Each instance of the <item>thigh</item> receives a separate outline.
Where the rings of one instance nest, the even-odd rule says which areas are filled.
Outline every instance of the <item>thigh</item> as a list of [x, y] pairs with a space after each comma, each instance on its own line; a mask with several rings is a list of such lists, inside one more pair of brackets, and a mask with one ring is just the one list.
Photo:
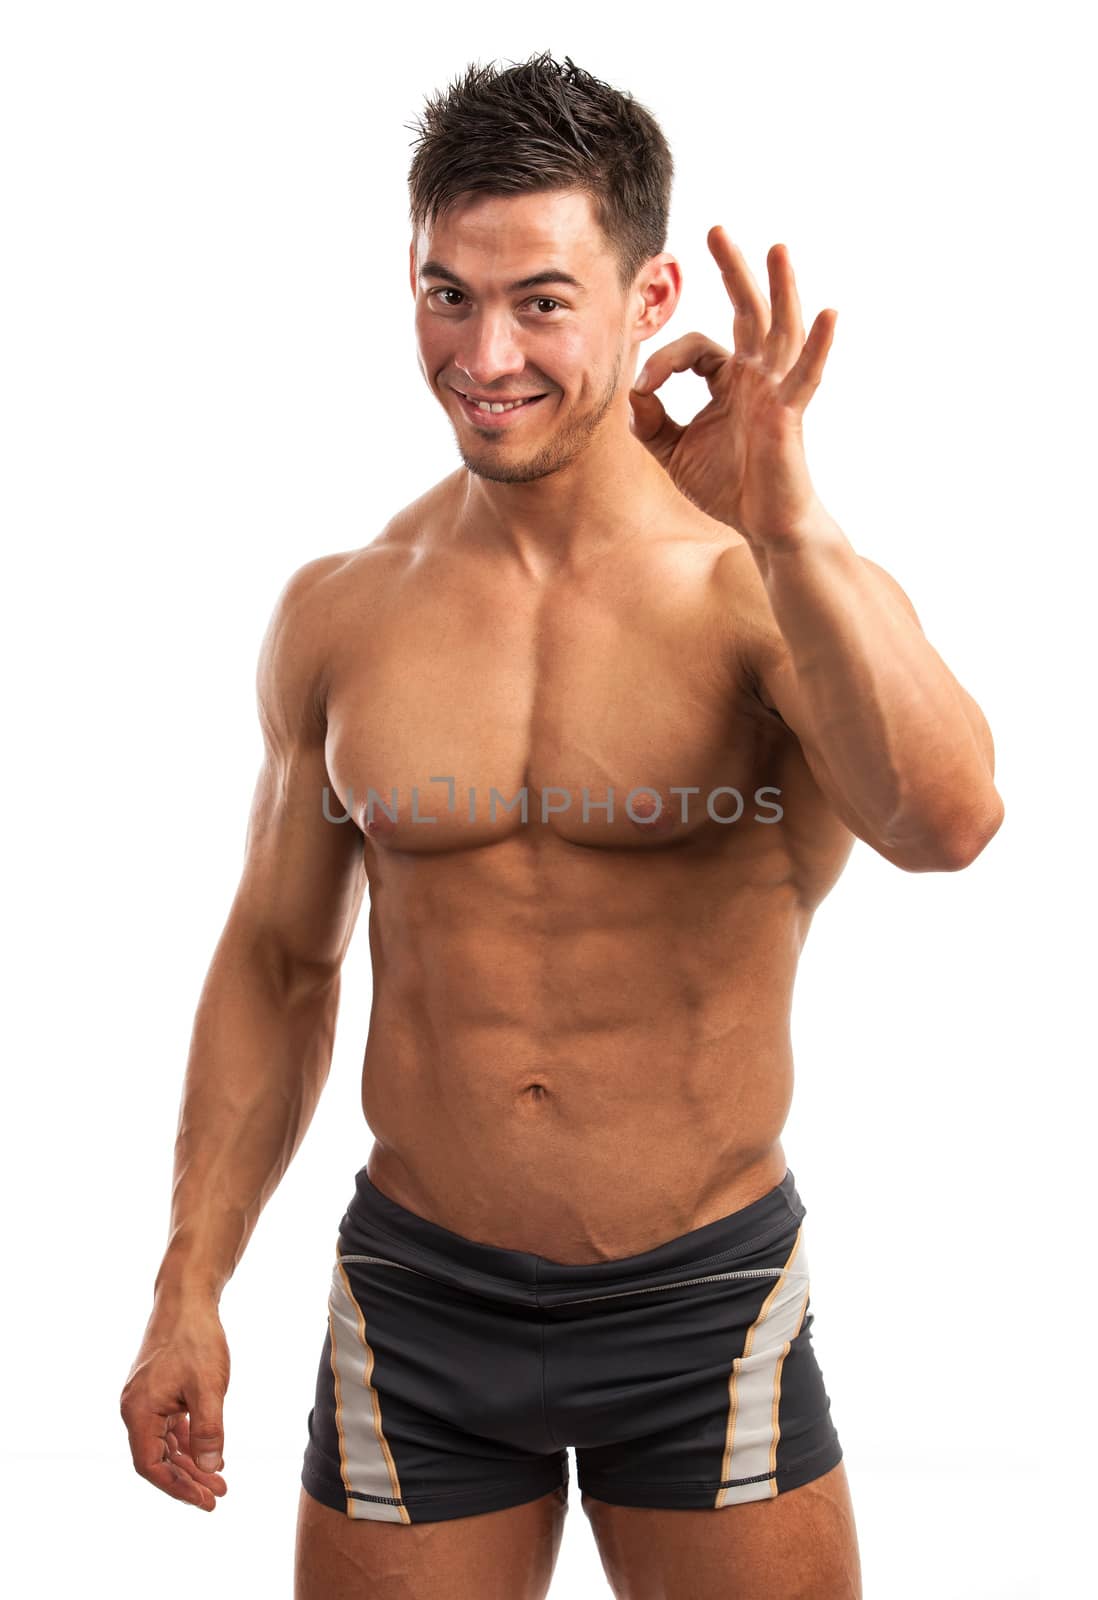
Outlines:
[[618, 1600], [844, 1600], [860, 1596], [857, 1543], [842, 1450], [813, 1342], [804, 1223], [793, 1215], [734, 1248], [731, 1260], [700, 1261], [655, 1283], [629, 1285], [604, 1303], [572, 1300], [569, 1318], [553, 1329], [555, 1415], [576, 1416], [578, 1478], [584, 1507]]
[[862, 1600], [860, 1562], [853, 1509], [844, 1465], [841, 1461], [821, 1477], [770, 1498], [734, 1504], [717, 1509], [658, 1509], [608, 1504], [583, 1494], [582, 1505], [592, 1525], [603, 1567], [616, 1600], [755, 1600], [764, 1595], [773, 1600]]
[[295, 1558], [294, 1600], [470, 1600], [545, 1600], [555, 1565], [567, 1509], [567, 1490], [559, 1489], [517, 1507], [444, 1521], [407, 1524], [352, 1518], [317, 1500], [301, 1488]]

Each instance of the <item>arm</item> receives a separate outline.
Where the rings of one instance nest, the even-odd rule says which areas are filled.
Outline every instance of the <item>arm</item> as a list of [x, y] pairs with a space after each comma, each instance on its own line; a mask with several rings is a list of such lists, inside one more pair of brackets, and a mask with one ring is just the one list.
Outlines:
[[[739, 249], [718, 224], [707, 239], [734, 310], [732, 352], [698, 332], [685, 335], [649, 357], [631, 392], [634, 433], [693, 503], [743, 536], [758, 569], [777, 628], [742, 663], [799, 740], [810, 770], [838, 817], [885, 858], [909, 871], [954, 870], [971, 863], [999, 828], [1005, 811], [993, 782], [991, 739], [981, 714], [925, 638], [910, 603], [884, 571], [858, 556], [815, 493], [804, 455], [803, 414], [821, 380], [838, 315], [832, 308], [818, 314], [806, 339], [788, 249], [775, 243], [766, 256], [772, 301], [768, 306]], [[668, 416], [655, 392], [672, 372], [690, 370], [706, 378], [711, 399], [685, 428]], [[652, 331], [666, 315], [655, 301], [644, 319]]]
[[355, 925], [366, 883], [360, 830], [354, 822], [335, 823], [324, 816], [322, 796], [326, 783], [323, 649], [331, 583], [343, 557], [313, 561], [294, 574], [280, 595], [260, 652], [256, 689], [265, 750], [249, 819], [242, 876], [201, 992], [191, 1040], [177, 1131], [169, 1240], [156, 1281], [152, 1315], [120, 1400], [136, 1472], [171, 1496], [211, 1510], [226, 1486], [218, 1471], [223, 1446], [222, 1413], [230, 1360], [216, 1305], [266, 1205], [303, 1138], [329, 1073], [339, 994], [340, 968]]
[[895, 579], [876, 564], [857, 555], [839, 530], [756, 559], [777, 625], [748, 664], [763, 703], [776, 711], [798, 738], [813, 776], [845, 825], [892, 863], [908, 871], [958, 870], [972, 862], [999, 828], [1005, 811], [994, 784], [994, 748], [985, 718], [925, 637], [912, 604]]
[[338, 556], [307, 564], [287, 583], [263, 641], [257, 677], [257, 699], [266, 751], [251, 807], [242, 876], [201, 993], [193, 1029], [178, 1126], [169, 1243], [157, 1280], [157, 1294], [194, 1290], [217, 1299], [243, 1253], [260, 1213], [286, 1171], [309, 1125], [330, 1069], [342, 963], [366, 889], [361, 832], [353, 821], [336, 824], [323, 815], [325, 719], [320, 701], [324, 635], [318, 598]]

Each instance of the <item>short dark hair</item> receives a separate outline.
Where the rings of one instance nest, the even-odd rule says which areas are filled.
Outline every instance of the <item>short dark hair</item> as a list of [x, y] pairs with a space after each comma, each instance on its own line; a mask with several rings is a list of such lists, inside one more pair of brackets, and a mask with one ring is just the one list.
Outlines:
[[419, 134], [409, 172], [410, 220], [415, 231], [429, 228], [459, 202], [475, 194], [500, 196], [571, 189], [585, 190], [591, 197], [597, 222], [617, 258], [619, 282], [624, 292], [645, 260], [665, 250], [674, 168], [669, 145], [653, 115], [630, 95], [617, 90], [578, 67], [566, 56], [562, 67], [547, 50], [501, 70], [475, 63], [442, 94], [428, 98], [420, 121], [404, 125]]

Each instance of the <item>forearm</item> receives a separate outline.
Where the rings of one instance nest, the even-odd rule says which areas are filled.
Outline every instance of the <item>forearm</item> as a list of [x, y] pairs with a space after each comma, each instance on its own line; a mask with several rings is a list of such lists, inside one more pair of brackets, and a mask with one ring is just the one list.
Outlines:
[[752, 548], [795, 672], [802, 736], [810, 761], [825, 768], [831, 787], [860, 826], [858, 831], [884, 853], [906, 865], [937, 865], [962, 856], [974, 841], [986, 842], [1002, 818], [1002, 805], [993, 781], [990, 737], [978, 712], [903, 604], [864, 562], [833, 522], [811, 537], [779, 550]]
[[169, 1242], [156, 1282], [156, 1300], [194, 1292], [217, 1300], [239, 1261], [262, 1210], [284, 1174], [311, 1121], [330, 1068], [340, 980], [298, 982], [277, 963], [262, 959], [246, 937], [229, 926], [217, 948], [196, 1012], [177, 1128]]

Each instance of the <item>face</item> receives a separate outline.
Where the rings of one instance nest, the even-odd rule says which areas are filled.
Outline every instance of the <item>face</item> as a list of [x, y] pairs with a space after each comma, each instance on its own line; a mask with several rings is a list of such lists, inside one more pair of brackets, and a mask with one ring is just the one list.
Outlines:
[[[450, 416], [463, 462], [472, 473], [501, 482], [529, 481], [555, 472], [588, 448], [606, 425], [627, 429], [627, 394], [636, 344], [668, 319], [677, 297], [677, 265], [671, 256], [653, 257], [624, 294], [618, 283], [616, 261], [596, 221], [590, 196], [573, 190], [507, 197], [474, 197], [414, 239], [409, 255], [419, 361], [424, 378]], [[479, 411], [469, 395], [494, 401], [529, 400], [503, 413]]]

